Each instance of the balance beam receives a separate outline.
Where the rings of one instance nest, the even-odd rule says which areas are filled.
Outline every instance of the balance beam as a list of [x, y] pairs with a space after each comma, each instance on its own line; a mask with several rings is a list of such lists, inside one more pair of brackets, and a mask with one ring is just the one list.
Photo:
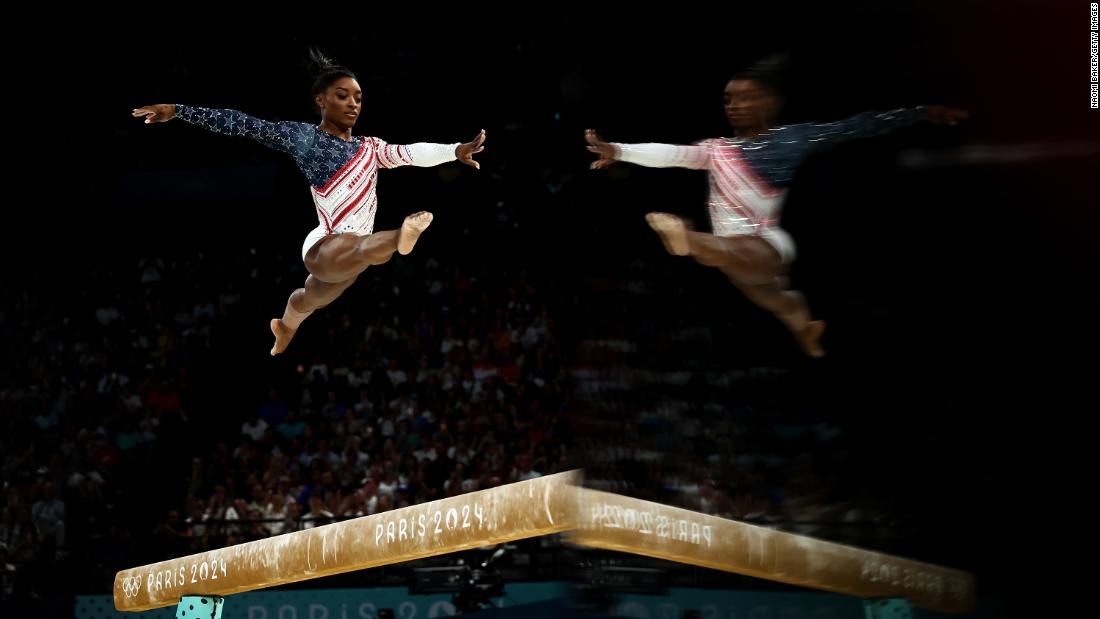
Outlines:
[[594, 490], [582, 489], [576, 526], [566, 538], [574, 544], [647, 556], [811, 588], [867, 598], [905, 597], [914, 606], [941, 612], [969, 612], [975, 605], [974, 574], [881, 553], [743, 523], [674, 507]]
[[140, 611], [174, 605], [185, 595], [222, 596], [490, 545], [565, 531], [572, 526], [576, 488], [580, 481], [580, 472], [570, 471], [281, 535], [117, 572], [112, 592], [117, 611]]
[[734, 521], [674, 507], [580, 487], [581, 472], [570, 471], [166, 561], [117, 572], [114, 583], [114, 606], [121, 611], [141, 611], [175, 604], [184, 596], [221, 596], [543, 535], [568, 532], [567, 541], [576, 545], [625, 552], [865, 598], [905, 597], [916, 607], [942, 612], [968, 612], [976, 606], [974, 576], [970, 573]]

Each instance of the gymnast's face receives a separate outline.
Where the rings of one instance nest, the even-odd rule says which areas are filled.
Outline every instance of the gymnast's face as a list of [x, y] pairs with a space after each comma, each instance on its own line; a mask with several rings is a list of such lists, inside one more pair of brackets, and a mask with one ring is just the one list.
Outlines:
[[344, 77], [335, 81], [320, 94], [314, 98], [321, 111], [324, 120], [344, 130], [350, 130], [355, 124], [361, 111], [362, 99], [362, 91], [357, 81], [349, 77]]
[[724, 106], [727, 119], [735, 129], [758, 129], [768, 127], [777, 114], [782, 103], [782, 99], [766, 86], [754, 80], [735, 79], [728, 82], [724, 91]]

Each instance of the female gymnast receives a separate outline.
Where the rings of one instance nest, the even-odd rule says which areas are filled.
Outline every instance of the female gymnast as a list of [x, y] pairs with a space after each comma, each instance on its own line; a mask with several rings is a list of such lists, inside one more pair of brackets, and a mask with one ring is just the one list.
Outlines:
[[393, 168], [406, 165], [429, 167], [456, 160], [480, 170], [473, 156], [483, 151], [486, 137], [484, 129], [469, 143], [392, 145], [377, 137], [353, 136], [352, 131], [362, 111], [362, 89], [351, 70], [334, 64], [317, 51], [310, 51], [316, 74], [312, 92], [321, 117], [320, 124], [264, 121], [234, 110], [201, 108], [180, 104], [157, 104], [134, 109], [132, 115], [153, 124], [177, 118], [220, 134], [248, 137], [268, 147], [291, 155], [309, 182], [319, 224], [306, 238], [301, 251], [308, 276], [303, 287], [291, 293], [282, 318], [272, 319], [270, 325], [276, 341], [269, 354], [275, 355], [284, 351], [306, 317], [338, 298], [367, 267], [386, 263], [395, 252], [404, 255], [411, 252], [418, 238], [432, 221], [432, 213], [423, 211], [409, 215], [398, 230], [373, 231], [377, 205], [377, 178], [379, 168]]
[[692, 257], [701, 264], [719, 268], [752, 302], [777, 316], [787, 326], [804, 352], [814, 358], [825, 355], [820, 343], [825, 321], [813, 320], [802, 293], [789, 289], [786, 274], [796, 252], [792, 238], [777, 224], [785, 196], [797, 166], [812, 153], [848, 139], [877, 135], [924, 120], [951, 125], [968, 116], [966, 111], [940, 106], [926, 106], [882, 112], [866, 112], [838, 122], [772, 126], [783, 102], [779, 82], [782, 60], [769, 59], [730, 79], [724, 90], [725, 113], [735, 137], [704, 140], [694, 145], [606, 143], [594, 130], [586, 130], [587, 149], [600, 156], [590, 167], [601, 170], [619, 160], [649, 167], [679, 167], [707, 170], [709, 183], [708, 208], [713, 234], [692, 231], [679, 216], [655, 211], [646, 215], [647, 222], [657, 232], [669, 254]]

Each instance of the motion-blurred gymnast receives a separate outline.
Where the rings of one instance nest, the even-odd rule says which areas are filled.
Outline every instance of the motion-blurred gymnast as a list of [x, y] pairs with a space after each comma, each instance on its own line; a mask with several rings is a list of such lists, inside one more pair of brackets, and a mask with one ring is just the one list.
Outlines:
[[645, 216], [671, 255], [690, 256], [702, 264], [719, 268], [752, 302], [774, 314], [786, 324], [805, 353], [815, 358], [825, 355], [820, 341], [825, 321], [812, 319], [802, 293], [789, 289], [786, 274], [796, 254], [792, 238], [778, 224], [781, 209], [796, 167], [810, 154], [852, 138], [874, 136], [922, 121], [953, 125], [969, 115], [965, 111], [941, 106], [925, 106], [881, 112], [866, 112], [838, 122], [772, 126], [783, 102], [779, 82], [783, 61], [773, 57], [729, 79], [724, 91], [725, 111], [735, 137], [709, 139], [693, 145], [607, 143], [592, 129], [586, 131], [588, 150], [600, 156], [590, 167], [600, 170], [619, 160], [649, 167], [679, 167], [707, 170], [709, 182], [708, 208], [713, 234], [691, 231], [680, 217], [656, 211]]

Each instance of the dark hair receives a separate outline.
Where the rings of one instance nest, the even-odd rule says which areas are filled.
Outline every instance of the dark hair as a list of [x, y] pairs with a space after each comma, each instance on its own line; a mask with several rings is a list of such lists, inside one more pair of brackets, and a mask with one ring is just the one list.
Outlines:
[[357, 79], [351, 70], [335, 63], [318, 50], [310, 48], [310, 68], [315, 77], [312, 90], [314, 95], [320, 94], [339, 79], [347, 77]]
[[738, 80], [750, 80], [760, 83], [769, 89], [776, 95], [782, 95], [784, 91], [784, 85], [785, 75], [789, 61], [789, 54], [781, 53], [769, 56], [758, 61], [749, 67], [733, 75], [729, 81]]

